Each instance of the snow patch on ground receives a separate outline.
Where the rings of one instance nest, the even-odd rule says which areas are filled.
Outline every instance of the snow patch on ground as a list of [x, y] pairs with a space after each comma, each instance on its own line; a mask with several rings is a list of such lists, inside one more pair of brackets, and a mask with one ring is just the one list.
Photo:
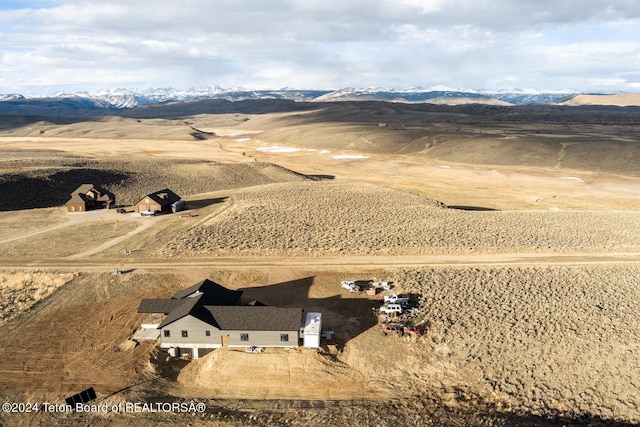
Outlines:
[[368, 156], [360, 155], [362, 154], [354, 155], [346, 154], [342, 153], [342, 154], [332, 156], [333, 159], [363, 159], [368, 158]]
[[571, 180], [577, 181], [583, 183], [585, 181], [578, 177], [566, 176], [564, 176], [560, 179]]
[[273, 146], [266, 146], [268, 147], [263, 147], [257, 148], [258, 151], [269, 152], [273, 152], [288, 153], [302, 151], [300, 150], [302, 149], [293, 147]]

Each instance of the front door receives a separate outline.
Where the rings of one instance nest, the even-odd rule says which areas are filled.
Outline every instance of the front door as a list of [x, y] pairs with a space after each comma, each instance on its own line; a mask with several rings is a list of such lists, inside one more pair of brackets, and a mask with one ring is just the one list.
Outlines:
[[228, 336], [226, 335], [222, 335], [221, 338], [222, 347], [227, 347], [228, 345]]

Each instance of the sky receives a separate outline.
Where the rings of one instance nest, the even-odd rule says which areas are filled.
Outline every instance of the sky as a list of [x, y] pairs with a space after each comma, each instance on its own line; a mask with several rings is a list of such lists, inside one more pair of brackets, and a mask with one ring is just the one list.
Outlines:
[[0, 93], [43, 95], [64, 91], [94, 91], [102, 89], [171, 87], [181, 89], [212, 86], [258, 89], [327, 89], [379, 87], [400, 89], [441, 86], [472, 89], [503, 89], [572, 90], [586, 92], [640, 92], [640, 0], [269, 0], [13, 0], [2, 0], [0, 7]]

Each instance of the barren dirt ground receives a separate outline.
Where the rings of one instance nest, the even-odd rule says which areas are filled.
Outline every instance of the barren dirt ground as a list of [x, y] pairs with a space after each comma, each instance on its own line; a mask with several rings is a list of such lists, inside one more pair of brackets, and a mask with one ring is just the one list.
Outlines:
[[[0, 395], [6, 401], [57, 401], [92, 385], [105, 403], [194, 398], [210, 402], [206, 418], [188, 417], [189, 422], [216, 425], [254, 424], [345, 425], [511, 425], [640, 422], [640, 382], [637, 346], [640, 270], [640, 181], [638, 177], [603, 172], [539, 166], [468, 164], [437, 160], [421, 152], [409, 155], [359, 151], [355, 146], [309, 146], [290, 139], [280, 142], [270, 133], [287, 114], [245, 120], [207, 115], [191, 118], [199, 130], [217, 134], [216, 139], [188, 140], [177, 131], [164, 139], [161, 126], [143, 138], [128, 138], [121, 121], [116, 135], [104, 124], [94, 137], [83, 133], [92, 123], [63, 130], [47, 124], [45, 136], [37, 129], [0, 135], [1, 149], [17, 151], [43, 148], [92, 159], [195, 159], [226, 163], [271, 162], [305, 175], [331, 181], [275, 184], [249, 188], [214, 188], [207, 194], [186, 194], [192, 216], [147, 218], [105, 210], [76, 216], [55, 208], [0, 212], [1, 321], [0, 332]], [[150, 344], [136, 344], [128, 340], [142, 319], [135, 311], [141, 298], [163, 298], [206, 277], [272, 305], [299, 306], [325, 313], [326, 327], [337, 333], [323, 353], [269, 350], [261, 356], [220, 350], [194, 362], [170, 361]], [[319, 201], [333, 194], [342, 204], [388, 194], [408, 213], [409, 200], [427, 206], [433, 200], [461, 209], [456, 214], [503, 214], [515, 236], [532, 236], [537, 244], [525, 249], [514, 240], [501, 246], [481, 244], [500, 234], [490, 220], [481, 227], [485, 237], [471, 249], [451, 250], [410, 243], [410, 232], [391, 247], [386, 234], [372, 253], [362, 250], [337, 252], [310, 245], [333, 238], [318, 231], [316, 241], [292, 240], [292, 246], [255, 241], [256, 236], [292, 234], [283, 226], [288, 217], [309, 225], [343, 223], [344, 233], [377, 225], [375, 213], [357, 225], [366, 207], [340, 222], [341, 210], [309, 208], [310, 217], [297, 216], [311, 200], [290, 193], [319, 185], [326, 192]], [[365, 278], [395, 281], [398, 290], [422, 296], [418, 320], [427, 332], [422, 338], [381, 336], [371, 311], [377, 300], [340, 290], [339, 280]], [[73, 424], [74, 414], [0, 415], [6, 425]], [[132, 422], [131, 415], [87, 416], [84, 420], [97, 425]], [[182, 421], [174, 413], [137, 418], [141, 425]], [[561, 224], [556, 217], [548, 224], [565, 227], [547, 239], [543, 219], [554, 213], [567, 215]], [[226, 243], [215, 248], [207, 238], [228, 233]], [[261, 215], [274, 213], [283, 217], [271, 223]], [[382, 221], [391, 224], [394, 208], [390, 207]], [[363, 132], [358, 143], [377, 144]], [[257, 218], [255, 226], [241, 221], [249, 217]], [[19, 164], [1, 173], [21, 171]], [[115, 267], [126, 272], [113, 276]], [[562, 163], [563, 151], [554, 162]]]

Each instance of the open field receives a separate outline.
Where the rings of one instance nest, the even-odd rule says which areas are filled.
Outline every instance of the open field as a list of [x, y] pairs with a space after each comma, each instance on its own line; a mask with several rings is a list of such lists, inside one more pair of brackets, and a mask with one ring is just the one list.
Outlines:
[[552, 212], [548, 211], [488, 212], [444, 208], [431, 199], [377, 186], [347, 183], [319, 182], [293, 185], [281, 184], [249, 189], [238, 192], [224, 203], [230, 205], [223, 212], [193, 227], [166, 245], [161, 251], [162, 255], [174, 257], [248, 255], [310, 255], [361, 254], [378, 255], [456, 253], [518, 252], [623, 251], [640, 249], [640, 214], [623, 212]]
[[[0, 208], [0, 401], [57, 401], [93, 385], [101, 402], [200, 400], [210, 408], [202, 415], [166, 414], [40, 414], [24, 416], [0, 414], [1, 425], [138, 424], [142, 426], [180, 422], [218, 426], [237, 425], [632, 425], [640, 422], [639, 328], [640, 280], [640, 151], [637, 109], [609, 107], [534, 107], [413, 105], [370, 102], [330, 104], [201, 101], [125, 110], [118, 116], [0, 116], [0, 193], [9, 195]], [[233, 289], [241, 289], [245, 300], [322, 312], [326, 328], [336, 333], [323, 352], [269, 350], [259, 356], [221, 348], [196, 361], [172, 360], [150, 343], [136, 344], [129, 339], [143, 318], [136, 311], [141, 298], [163, 298], [206, 277]], [[339, 287], [340, 280], [366, 278], [394, 281], [397, 291], [419, 295], [418, 321], [426, 332], [421, 338], [382, 336], [372, 313], [378, 298], [348, 293]], [[68, 215], [62, 207], [72, 190], [86, 181], [115, 192], [117, 204], [130, 205], [146, 193], [167, 187], [187, 199], [186, 214], [144, 218], [111, 210]]]

